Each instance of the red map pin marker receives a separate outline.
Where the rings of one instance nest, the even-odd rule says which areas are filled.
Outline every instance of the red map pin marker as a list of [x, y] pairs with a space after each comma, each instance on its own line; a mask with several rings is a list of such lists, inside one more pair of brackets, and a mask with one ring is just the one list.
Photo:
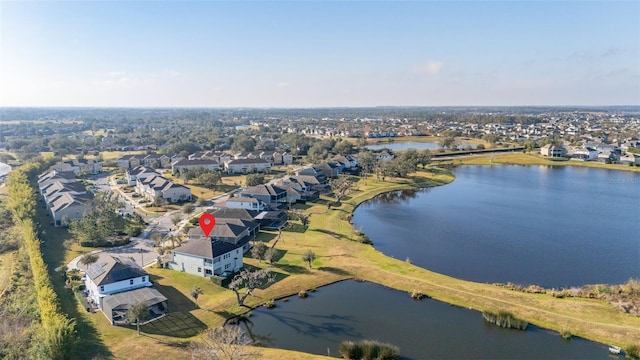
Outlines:
[[208, 213], [205, 213], [200, 216], [199, 221], [200, 226], [202, 229], [204, 233], [205, 237], [209, 237], [209, 235], [213, 229], [215, 225], [216, 221], [214, 216], [213, 215]]

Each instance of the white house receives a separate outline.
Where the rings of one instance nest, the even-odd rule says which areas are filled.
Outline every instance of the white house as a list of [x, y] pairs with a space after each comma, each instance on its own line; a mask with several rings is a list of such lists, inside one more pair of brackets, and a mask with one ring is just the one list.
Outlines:
[[254, 210], [259, 210], [261, 211], [266, 209], [269, 207], [267, 205], [258, 199], [248, 197], [239, 196], [233, 197], [228, 199], [225, 204], [227, 208], [239, 209]]
[[216, 218], [216, 225], [209, 235], [209, 237], [205, 237], [201, 227], [194, 228], [189, 231], [189, 240], [171, 252], [171, 259], [168, 264], [169, 268], [200, 276], [207, 277], [214, 275], [222, 275], [226, 272], [235, 272], [243, 267], [243, 254], [250, 249], [250, 241], [254, 239], [260, 227], [258, 223], [249, 220], [229, 218]]
[[588, 161], [597, 160], [598, 156], [598, 151], [595, 149], [590, 147], [586, 147], [584, 148], [578, 149], [573, 152], [571, 159], [574, 160], [579, 160]]
[[394, 154], [386, 150], [385, 150], [378, 152], [374, 152], [373, 154], [376, 160], [380, 160], [385, 161], [392, 160], [395, 156]]
[[183, 185], [177, 184], [158, 174], [138, 179], [136, 186], [136, 192], [140, 194], [152, 202], [157, 196], [160, 196], [168, 202], [173, 203], [191, 200], [191, 189]]
[[143, 166], [138, 166], [126, 171], [125, 176], [128, 185], [132, 186], [136, 185], [138, 180], [153, 176], [159, 176], [160, 174], [153, 169], [148, 168]]
[[247, 158], [245, 159], [238, 159], [230, 160], [225, 163], [225, 169], [228, 174], [243, 174], [261, 172], [269, 172], [272, 164], [268, 161], [261, 159], [255, 159]]
[[172, 164], [172, 171], [174, 174], [183, 172], [185, 170], [191, 170], [201, 168], [208, 170], [220, 170], [220, 166], [217, 160], [209, 159], [184, 159], [177, 161]]
[[84, 279], [86, 294], [92, 304], [101, 310], [112, 324], [125, 321], [128, 307], [138, 302], [143, 302], [148, 306], [153, 317], [157, 318], [166, 314], [167, 299], [155, 289], [148, 289], [153, 286], [147, 273], [131, 259], [107, 256], [101, 258], [86, 271]]
[[54, 164], [51, 168], [52, 170], [61, 171], [71, 171], [78, 175], [82, 173], [87, 174], [95, 175], [100, 173], [102, 169], [102, 162], [96, 160], [90, 159], [72, 159]]

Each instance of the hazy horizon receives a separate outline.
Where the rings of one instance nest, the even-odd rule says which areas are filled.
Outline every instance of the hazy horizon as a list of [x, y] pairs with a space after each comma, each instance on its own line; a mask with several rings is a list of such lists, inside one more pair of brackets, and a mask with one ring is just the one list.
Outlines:
[[590, 107], [640, 106], [640, 2], [491, 2], [71, 2], [0, 2], [0, 107], [183, 108], [228, 108], [291, 109], [397, 107]]

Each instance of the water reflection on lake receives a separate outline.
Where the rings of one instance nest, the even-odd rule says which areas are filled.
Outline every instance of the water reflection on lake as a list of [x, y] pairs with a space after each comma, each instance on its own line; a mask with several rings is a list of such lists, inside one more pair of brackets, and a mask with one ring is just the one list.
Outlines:
[[640, 279], [640, 174], [628, 172], [576, 167], [510, 166], [466, 166], [455, 169], [456, 179], [453, 183], [425, 191], [395, 192], [384, 194], [362, 204], [354, 212], [353, 223], [356, 228], [361, 228], [373, 242], [375, 247], [386, 254], [403, 260], [409, 257], [414, 264], [455, 277], [482, 282], [513, 282], [521, 284], [537, 284], [547, 287], [560, 287], [593, 283], [622, 283], [632, 277]]
[[526, 331], [504, 329], [485, 323], [479, 312], [456, 307], [433, 300], [413, 301], [408, 294], [368, 282], [346, 281], [320, 288], [306, 299], [291, 297], [287, 302], [277, 301], [277, 308], [270, 310], [263, 308], [254, 310], [249, 327], [252, 334], [261, 336], [262, 340], [268, 339], [265, 345], [317, 354], [338, 356], [339, 344], [345, 340], [370, 339], [390, 343], [399, 347], [402, 358], [413, 359], [445, 358], [452, 359], [472, 358], [497, 359], [601, 359], [607, 356], [607, 346], [576, 338], [566, 342], [556, 333], [532, 326]]

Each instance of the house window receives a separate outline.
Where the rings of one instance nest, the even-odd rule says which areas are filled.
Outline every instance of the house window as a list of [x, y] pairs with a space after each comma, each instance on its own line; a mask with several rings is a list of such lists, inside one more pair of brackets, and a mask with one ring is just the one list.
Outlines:
[[224, 267], [225, 271], [226, 270], [230, 268], [230, 264], [226, 264]]
[[146, 282], [146, 277], [142, 277], [142, 282]]
[[227, 259], [230, 258], [230, 254], [228, 253], [223, 255], [223, 259]]
[[104, 292], [104, 286], [100, 286], [100, 292]]
[[130, 285], [133, 285], [134, 281], [133, 279], [130, 279]]
[[197, 269], [198, 274], [199, 273], [201, 272], [201, 268], [199, 266]]

